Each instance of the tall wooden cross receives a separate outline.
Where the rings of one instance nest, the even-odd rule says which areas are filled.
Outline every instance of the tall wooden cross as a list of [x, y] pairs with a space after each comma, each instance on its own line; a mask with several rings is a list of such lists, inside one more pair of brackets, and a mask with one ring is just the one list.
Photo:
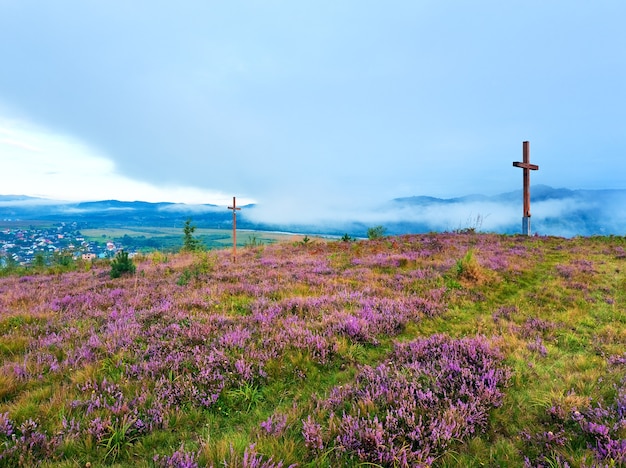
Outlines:
[[237, 207], [236, 204], [236, 197], [233, 197], [233, 202], [232, 206], [229, 206], [228, 209], [233, 211], [233, 261], [236, 262], [236, 212], [237, 210], [241, 210], [241, 208]]
[[523, 168], [523, 209], [522, 232], [525, 235], [529, 236], [531, 232], [530, 225], [530, 170], [539, 170], [539, 166], [530, 163], [530, 155], [529, 142], [524, 140], [523, 145], [523, 162], [513, 162], [513, 166]]

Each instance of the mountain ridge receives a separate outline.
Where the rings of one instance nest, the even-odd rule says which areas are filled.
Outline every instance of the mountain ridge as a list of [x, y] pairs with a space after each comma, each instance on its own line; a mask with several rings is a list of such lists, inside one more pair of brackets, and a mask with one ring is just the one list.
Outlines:
[[[244, 229], [304, 232], [317, 234], [365, 236], [368, 228], [374, 225], [383, 225], [389, 234], [436, 232], [470, 229], [509, 234], [519, 233], [521, 223], [522, 190], [518, 190], [494, 195], [473, 194], [451, 198], [440, 198], [424, 195], [395, 198], [366, 212], [350, 213], [340, 220], [319, 218], [308, 222], [275, 222], [269, 214], [262, 218], [255, 209], [261, 205], [251, 204], [242, 206], [237, 219], [238, 227]], [[228, 228], [232, 226], [232, 212], [224, 206], [209, 204], [191, 204], [168, 202], [122, 201], [113, 199], [96, 201], [70, 202], [16, 195], [0, 195], [0, 220], [15, 219], [24, 221], [35, 220], [58, 222], [79, 222], [90, 225], [115, 227], [144, 225], [179, 227], [190, 217], [198, 227]], [[532, 221], [534, 233], [567, 237], [598, 235], [624, 235], [626, 231], [626, 189], [582, 189], [556, 188], [546, 185], [536, 185], [531, 188]]]

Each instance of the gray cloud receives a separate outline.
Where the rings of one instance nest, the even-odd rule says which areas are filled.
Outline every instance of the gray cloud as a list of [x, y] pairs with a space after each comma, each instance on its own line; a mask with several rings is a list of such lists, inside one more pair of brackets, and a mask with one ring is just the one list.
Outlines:
[[[188, 2], [169, 4], [146, 2], [11, 2], [0, 5], [0, 51], [4, 73], [0, 74], [0, 102], [3, 108], [53, 130], [75, 136], [115, 162], [116, 170], [126, 177], [155, 184], [196, 187], [259, 200], [261, 218], [313, 220], [344, 217], [352, 213], [368, 222], [391, 220], [402, 213], [361, 210], [391, 198], [411, 195], [458, 196], [477, 192], [493, 194], [519, 187], [520, 174], [509, 166], [521, 157], [521, 140], [531, 139], [534, 160], [542, 167], [533, 180], [572, 188], [624, 187], [626, 141], [623, 137], [626, 70], [621, 49], [624, 5], [578, 5], [575, 12], [566, 1], [500, 5], [496, 12], [489, 3], [454, 4], [401, 1], [365, 7], [359, 2]], [[440, 225], [455, 226], [474, 214], [485, 213], [485, 227], [510, 222], [497, 206], [458, 207], [445, 216], [437, 211], [428, 214]], [[424, 213], [405, 213], [422, 220]]]

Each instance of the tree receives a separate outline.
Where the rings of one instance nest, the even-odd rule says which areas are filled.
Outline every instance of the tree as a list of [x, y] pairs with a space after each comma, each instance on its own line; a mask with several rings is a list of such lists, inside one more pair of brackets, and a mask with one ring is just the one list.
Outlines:
[[44, 255], [42, 252], [38, 252], [35, 256], [34, 259], [33, 264], [35, 268], [42, 270], [45, 268], [46, 264], [46, 260]]
[[17, 261], [16, 261], [10, 253], [8, 253], [2, 258], [3, 262], [0, 262], [0, 266], [1, 265], [4, 267], [5, 271], [10, 272], [16, 269], [18, 265]]
[[112, 260], [111, 265], [110, 278], [118, 278], [125, 274], [134, 274], [136, 270], [136, 266], [134, 264], [132, 260], [129, 256], [128, 252], [121, 250], [116, 255], [114, 259]]
[[368, 229], [367, 232], [368, 239], [372, 240], [377, 239], [384, 237], [386, 232], [386, 228], [382, 226], [377, 226]]
[[183, 251], [196, 251], [202, 249], [202, 244], [200, 240], [192, 236], [196, 228], [196, 227], [191, 224], [191, 219], [187, 219], [184, 226], [183, 230], [184, 234], [183, 239]]

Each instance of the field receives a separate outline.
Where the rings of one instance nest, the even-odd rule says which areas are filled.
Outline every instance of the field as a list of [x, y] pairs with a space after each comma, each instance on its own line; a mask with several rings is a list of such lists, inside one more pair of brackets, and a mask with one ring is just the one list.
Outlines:
[[465, 467], [494, 466], [624, 466], [626, 459], [626, 241], [623, 237], [572, 238], [505, 236], [470, 232], [404, 236], [352, 242], [308, 240], [242, 247], [235, 263], [229, 250], [173, 254], [157, 253], [135, 258], [136, 274], [111, 280], [107, 264], [85, 264], [80, 272], [0, 277], [0, 466], [85, 467], [270, 467], [405, 466]]
[[[133, 227], [131, 228], [97, 228], [82, 229], [81, 234], [89, 241], [103, 242], [112, 241], [123, 244], [125, 248], [132, 247], [150, 251], [157, 250], [162, 250], [178, 251], [182, 245], [182, 239], [183, 233], [182, 228], [150, 227]], [[302, 236], [285, 233], [276, 233], [264, 231], [250, 231], [238, 229], [237, 234], [237, 245], [242, 246], [253, 244], [268, 244], [288, 240], [295, 240]], [[201, 228], [196, 228], [193, 234], [207, 249], [218, 249], [232, 246], [232, 230]]]

